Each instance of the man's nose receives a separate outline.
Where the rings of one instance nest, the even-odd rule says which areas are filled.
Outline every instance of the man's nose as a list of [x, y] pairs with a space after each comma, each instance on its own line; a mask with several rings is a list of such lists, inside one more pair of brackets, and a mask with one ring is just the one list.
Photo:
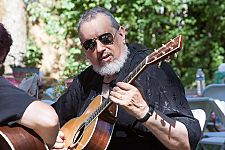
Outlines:
[[103, 44], [98, 40], [96, 40], [96, 51], [101, 53], [101, 52], [105, 50], [105, 48], [104, 44]]

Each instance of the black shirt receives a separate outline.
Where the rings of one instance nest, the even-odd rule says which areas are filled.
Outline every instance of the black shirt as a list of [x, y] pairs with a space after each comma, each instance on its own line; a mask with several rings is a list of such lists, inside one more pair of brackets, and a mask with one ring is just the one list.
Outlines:
[[35, 98], [30, 96], [22, 90], [19, 89], [8, 82], [4, 77], [0, 76], [0, 123], [3, 124], [7, 124], [11, 122], [17, 121], [17, 120], [21, 119], [22, 116], [27, 107], [35, 100]]
[[[192, 149], [195, 149], [201, 134], [201, 130], [198, 121], [193, 116], [185, 96], [184, 89], [179, 79], [168, 63], [162, 62], [160, 68], [156, 65], [151, 65], [146, 68], [136, 80], [136, 84], [142, 89], [146, 100], [149, 105], [153, 105], [156, 109], [172, 119], [182, 122], [187, 128], [190, 142]], [[91, 66], [74, 78], [73, 82], [65, 94], [62, 95], [54, 106], [59, 116], [61, 125], [62, 125], [69, 120], [74, 117], [80, 116], [85, 110], [90, 103], [96, 96], [101, 94], [102, 88], [103, 77], [93, 71]], [[126, 148], [133, 149], [147, 149], [151, 148], [158, 149], [166, 149], [153, 134], [149, 132], [147, 128], [140, 123], [137, 123], [133, 128], [132, 125], [136, 119], [128, 114], [123, 108], [119, 107], [118, 117], [111, 141], [108, 149], [122, 149]], [[129, 46], [130, 54], [124, 66], [119, 73], [117, 79], [110, 84], [113, 88], [115, 82], [123, 80], [141, 61], [145, 59], [148, 54], [148, 50], [145, 48], [138, 45], [132, 45], [134, 46]]]

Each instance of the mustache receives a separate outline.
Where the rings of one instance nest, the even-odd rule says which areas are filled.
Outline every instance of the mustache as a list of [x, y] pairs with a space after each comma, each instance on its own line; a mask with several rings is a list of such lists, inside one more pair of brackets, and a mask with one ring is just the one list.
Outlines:
[[113, 56], [114, 55], [110, 52], [102, 52], [104, 53], [100, 53], [97, 57], [97, 60], [100, 61], [105, 58], [109, 56]]

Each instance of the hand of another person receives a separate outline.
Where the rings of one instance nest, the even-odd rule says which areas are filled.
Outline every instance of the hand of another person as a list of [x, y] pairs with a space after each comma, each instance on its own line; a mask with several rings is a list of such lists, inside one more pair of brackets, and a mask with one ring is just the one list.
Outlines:
[[121, 106], [130, 114], [138, 119], [139, 119], [143, 118], [146, 114], [148, 112], [149, 108], [140, 91], [134, 86], [128, 83], [120, 82], [119, 81], [110, 93], [110, 100], [111, 100], [115, 103]]
[[65, 144], [64, 141], [65, 137], [64, 139], [64, 133], [62, 131], [58, 131], [60, 132], [58, 133], [56, 141], [52, 149], [53, 150], [67, 150], [67, 148], [64, 148]]

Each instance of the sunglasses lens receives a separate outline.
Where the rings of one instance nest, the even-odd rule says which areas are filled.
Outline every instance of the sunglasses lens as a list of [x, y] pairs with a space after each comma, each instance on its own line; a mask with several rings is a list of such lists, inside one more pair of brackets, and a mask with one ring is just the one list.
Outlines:
[[[106, 45], [113, 44], [113, 39], [114, 41], [113, 35], [110, 33], [106, 33], [101, 35], [98, 37], [98, 39], [102, 44]], [[93, 50], [95, 49], [97, 44], [95, 39], [90, 39], [88, 40], [83, 43], [83, 47], [87, 50]]]
[[111, 44], [113, 44], [113, 35], [110, 33], [106, 33], [104, 34], [100, 36], [99, 35], [99, 39], [101, 43], [106, 45]]
[[93, 39], [89, 39], [91, 40], [88, 40], [83, 43], [83, 47], [87, 50], [93, 50], [94, 49], [96, 45], [96, 41]]

